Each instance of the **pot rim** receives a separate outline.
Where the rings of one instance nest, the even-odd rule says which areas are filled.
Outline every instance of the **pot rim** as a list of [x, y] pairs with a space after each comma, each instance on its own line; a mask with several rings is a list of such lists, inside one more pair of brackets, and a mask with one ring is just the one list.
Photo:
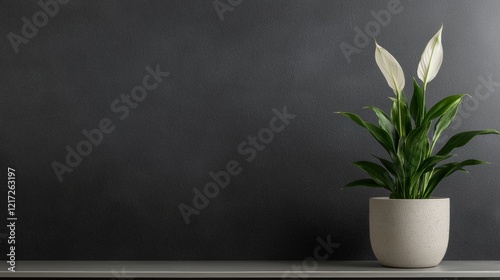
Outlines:
[[370, 200], [381, 200], [398, 201], [417, 201], [434, 200], [450, 200], [450, 198], [446, 197], [433, 197], [421, 199], [396, 199], [388, 197], [371, 197]]

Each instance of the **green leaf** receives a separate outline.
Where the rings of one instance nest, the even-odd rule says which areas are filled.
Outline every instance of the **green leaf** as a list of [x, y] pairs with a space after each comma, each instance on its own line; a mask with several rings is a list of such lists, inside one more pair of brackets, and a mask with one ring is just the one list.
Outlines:
[[455, 155], [447, 155], [445, 156], [432, 156], [424, 160], [420, 165], [417, 171], [419, 173], [425, 173], [431, 171], [438, 163], [451, 157]]
[[394, 192], [390, 194], [390, 199], [400, 199], [401, 198], [397, 192]]
[[400, 164], [403, 165], [405, 164], [406, 152], [406, 137], [401, 137], [399, 140], [398, 146], [397, 149], [397, 154], [399, 161], [400, 159]]
[[349, 183], [342, 188], [342, 189], [357, 186], [362, 186], [371, 187], [382, 188], [381, 186], [376, 183], [373, 179], [359, 179], [361, 180], [356, 180]]
[[405, 94], [404, 95], [404, 91], [403, 90], [400, 94], [400, 101], [404, 103], [402, 104], [407, 104], [407, 98]]
[[433, 106], [427, 113], [424, 118], [423, 122], [426, 122], [431, 121], [443, 115], [447, 112], [454, 106], [458, 103], [459, 104], [463, 98], [464, 94], [459, 94], [455, 95], [449, 96], [443, 99]]
[[363, 170], [379, 185], [391, 191], [393, 191], [394, 185], [392, 178], [387, 170], [381, 166], [375, 163], [367, 161], [358, 161], [352, 163], [356, 165], [356, 166]]
[[[389, 97], [393, 102], [391, 113], [392, 120], [394, 125], [398, 131], [400, 136], [401, 135], [405, 135], [411, 131], [412, 130], [412, 126], [410, 113], [406, 104], [406, 102], [396, 100], [395, 98]], [[398, 128], [399, 121], [401, 121], [402, 125], [403, 125], [402, 130], [403, 131], [399, 131]], [[403, 100], [406, 100], [405, 96]], [[401, 113], [399, 113], [399, 110], [401, 110]], [[400, 96], [403, 98], [403, 95]]]
[[395, 154], [394, 148], [394, 144], [391, 136], [383, 129], [371, 123], [363, 121], [358, 115], [352, 113], [344, 112], [336, 112], [343, 115], [348, 117], [356, 123], [361, 126], [367, 129], [371, 134], [389, 153], [391, 155]]
[[461, 104], [462, 100], [461, 98], [458, 102], [454, 103], [444, 115], [442, 115], [436, 123], [434, 129], [434, 133], [432, 141], [433, 145], [434, 145], [441, 136], [443, 132], [447, 129], [456, 115], [460, 104]]
[[404, 156], [405, 168], [407, 172], [411, 173], [415, 173], [419, 166], [422, 161], [426, 158], [428, 150], [428, 144], [427, 135], [429, 132], [430, 127], [430, 123], [427, 122], [418, 127], [411, 131], [406, 138], [404, 152]]
[[395, 128], [387, 114], [382, 110], [376, 107], [372, 106], [367, 106], [364, 108], [368, 108], [374, 111], [378, 118], [380, 127], [383, 129], [390, 135], [393, 140], [395, 136]]
[[414, 89], [414, 91], [410, 105], [410, 113], [414, 121], [416, 126], [418, 126], [421, 124], [425, 114], [426, 109], [425, 102], [425, 98], [421, 88], [420, 88], [415, 79], [413, 79]]
[[427, 139], [427, 137], [430, 127], [430, 122], [426, 122], [410, 132], [407, 137], [407, 145], [408, 149], [410, 149], [415, 146]]
[[378, 157], [372, 154], [372, 156], [373, 156], [379, 160], [386, 169], [388, 171], [395, 176], [399, 175], [398, 174], [398, 169], [396, 165], [392, 162], [386, 159]]
[[398, 115], [399, 110], [398, 103], [397, 99], [390, 97], [389, 97], [393, 102], [392, 106], [391, 107], [391, 118], [393, 125], [395, 128], [398, 134], [398, 135], [402, 135], [401, 132], [400, 130], [399, 132], [399, 113]]
[[410, 111], [407, 104], [405, 102], [403, 106], [403, 110], [404, 116], [403, 123], [405, 126], [405, 133], [407, 134], [411, 132], [412, 130], [412, 119], [410, 113]]
[[453, 149], [464, 146], [466, 144], [476, 136], [481, 135], [491, 134], [495, 134], [499, 135], [500, 133], [500, 132], [497, 131], [492, 129], [485, 129], [487, 130], [469, 131], [458, 133], [449, 139], [447, 142], [436, 155], [440, 155], [440, 156], [449, 154]]
[[473, 159], [469, 159], [461, 162], [448, 163], [435, 169], [438, 171], [434, 172], [430, 179], [425, 192], [425, 197], [429, 198], [436, 187], [441, 181], [441, 180], [455, 172], [463, 169], [464, 166], [469, 166], [483, 164], [487, 164], [487, 162], [482, 161]]

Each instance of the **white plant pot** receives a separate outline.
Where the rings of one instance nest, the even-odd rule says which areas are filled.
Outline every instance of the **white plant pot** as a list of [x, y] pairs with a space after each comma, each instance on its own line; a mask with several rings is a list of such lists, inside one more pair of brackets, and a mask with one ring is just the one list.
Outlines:
[[420, 268], [437, 266], [443, 258], [448, 246], [450, 218], [450, 203], [449, 198], [409, 199], [390, 199], [386, 197], [374, 197], [369, 200], [369, 223], [371, 247], [378, 261], [384, 266], [404, 268]]

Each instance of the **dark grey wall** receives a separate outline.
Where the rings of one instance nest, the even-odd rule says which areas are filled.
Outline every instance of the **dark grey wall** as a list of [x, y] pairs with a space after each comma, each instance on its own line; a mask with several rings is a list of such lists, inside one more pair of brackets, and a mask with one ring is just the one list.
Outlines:
[[[364, 175], [348, 162], [369, 158], [369, 152], [384, 154], [369, 135], [343, 117], [331, 113], [338, 110], [353, 111], [374, 120], [362, 106], [377, 105], [387, 110], [392, 93], [375, 64], [372, 38], [366, 46], [359, 44], [348, 60], [339, 45], [355, 45], [356, 30], [369, 26], [379, 42], [401, 62], [409, 86], [425, 45], [443, 23], [444, 62], [438, 77], [428, 85], [428, 101], [430, 105], [447, 95], [464, 92], [471, 95], [449, 133], [480, 128], [500, 128], [500, 33], [500, 1], [400, 1], [399, 6], [393, 1], [234, 1], [220, 0], [229, 10], [219, 17], [212, 1], [69, 1], [28, 41], [19, 45], [16, 54], [7, 34], [22, 35], [23, 16], [33, 23], [33, 15], [42, 9], [34, 1], [2, 1], [0, 12], [0, 86], [0, 131], [1, 179], [5, 182], [7, 165], [17, 171], [17, 259], [47, 260], [66, 259], [160, 260], [232, 259], [301, 259], [312, 256], [319, 238], [342, 244], [331, 253], [330, 259], [373, 259], [368, 238], [368, 198], [389, 195], [381, 190], [357, 189], [341, 191], [340, 186]], [[459, 151], [460, 158], [473, 157], [489, 161], [491, 165], [470, 168], [470, 174], [461, 173], [444, 181], [434, 195], [452, 198], [452, 225], [447, 259], [500, 259], [500, 137], [484, 136]], [[59, 181], [52, 166], [56, 162], [66, 165], [66, 146], [76, 149], [79, 142], [86, 139], [81, 130], [95, 129], [106, 117], [114, 128], [100, 143]], [[179, 209], [180, 203], [193, 207], [194, 188], [201, 189], [212, 180], [208, 172], [219, 172], [237, 161], [237, 172], [200, 213], [191, 215], [187, 225]], [[126, 115], [112, 110], [125, 110], [120, 95], [130, 93], [156, 65], [169, 75]], [[289, 114], [297, 115], [253, 156], [246, 141], [259, 133], [266, 138], [270, 120], [285, 107]], [[387, 9], [392, 6], [391, 18], [377, 31], [372, 13]], [[6, 210], [6, 188], [2, 188], [1, 211]], [[2, 253], [7, 251], [5, 239], [1, 239]]]

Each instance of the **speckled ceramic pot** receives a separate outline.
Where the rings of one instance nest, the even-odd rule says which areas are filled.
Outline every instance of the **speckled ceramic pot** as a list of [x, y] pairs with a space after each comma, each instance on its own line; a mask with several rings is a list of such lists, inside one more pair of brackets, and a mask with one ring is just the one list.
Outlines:
[[384, 266], [404, 268], [420, 268], [437, 266], [443, 258], [447, 250], [449, 237], [450, 198], [408, 199], [390, 199], [386, 197], [374, 197], [369, 200], [369, 220], [371, 247], [379, 262]]

